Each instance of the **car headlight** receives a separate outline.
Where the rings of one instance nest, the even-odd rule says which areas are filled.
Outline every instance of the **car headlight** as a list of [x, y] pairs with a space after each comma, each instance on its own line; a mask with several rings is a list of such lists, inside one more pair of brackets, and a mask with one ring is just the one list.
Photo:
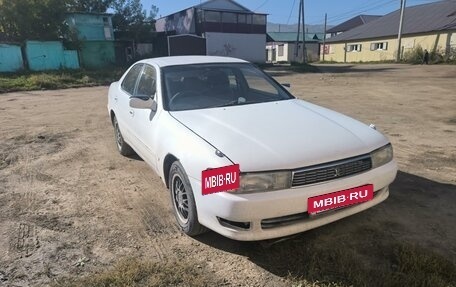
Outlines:
[[283, 172], [269, 172], [251, 173], [241, 174], [240, 179], [240, 188], [234, 192], [236, 193], [249, 193], [256, 192], [277, 190], [289, 188], [291, 187], [291, 171], [285, 171]]
[[393, 159], [393, 149], [391, 145], [392, 144], [388, 144], [384, 146], [372, 152], [371, 151], [372, 168], [376, 168], [385, 164], [389, 162]]

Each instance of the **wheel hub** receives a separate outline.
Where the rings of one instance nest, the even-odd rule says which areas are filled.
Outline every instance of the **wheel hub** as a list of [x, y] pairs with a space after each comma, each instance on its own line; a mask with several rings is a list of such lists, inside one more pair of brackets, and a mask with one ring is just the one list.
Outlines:
[[173, 199], [177, 214], [180, 220], [184, 223], [188, 221], [188, 200], [183, 182], [179, 176], [175, 176], [173, 179], [173, 186], [172, 184]]

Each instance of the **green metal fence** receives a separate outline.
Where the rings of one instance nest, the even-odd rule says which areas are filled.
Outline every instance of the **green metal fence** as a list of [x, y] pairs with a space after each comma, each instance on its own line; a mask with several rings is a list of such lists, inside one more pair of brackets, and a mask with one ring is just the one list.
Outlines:
[[25, 53], [26, 53], [28, 65], [29, 69], [34, 71], [53, 70], [65, 68], [72, 69], [79, 69], [79, 64], [78, 55], [76, 51], [64, 50], [63, 45], [60, 41], [26, 41]]
[[116, 61], [115, 54], [114, 41], [87, 41], [83, 42], [80, 55], [81, 57], [81, 63], [83, 67], [91, 69], [107, 67], [114, 65]]
[[22, 56], [21, 47], [18, 45], [4, 44], [0, 44], [0, 72], [14, 72], [23, 68], [24, 65]]

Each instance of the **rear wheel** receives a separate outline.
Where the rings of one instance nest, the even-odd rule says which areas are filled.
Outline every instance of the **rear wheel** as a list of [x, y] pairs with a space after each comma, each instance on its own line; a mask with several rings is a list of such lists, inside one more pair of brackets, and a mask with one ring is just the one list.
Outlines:
[[121, 133], [120, 130], [118, 122], [115, 116], [113, 116], [113, 120], [112, 121], [114, 128], [115, 137], [116, 145], [118, 149], [119, 153], [125, 156], [132, 155], [134, 152], [132, 148], [125, 142]]
[[191, 186], [187, 176], [182, 166], [178, 160], [171, 165], [169, 176], [169, 186], [173, 208], [175, 216], [179, 225], [183, 232], [190, 236], [195, 236], [202, 233], [208, 230], [199, 223], [196, 208], [196, 206]]

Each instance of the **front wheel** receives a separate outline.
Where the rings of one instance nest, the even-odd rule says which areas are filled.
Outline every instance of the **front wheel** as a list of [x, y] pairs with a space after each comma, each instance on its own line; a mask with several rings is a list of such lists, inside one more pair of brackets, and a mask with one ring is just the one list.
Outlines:
[[191, 186], [187, 176], [182, 166], [178, 160], [171, 165], [169, 176], [169, 186], [173, 208], [178, 224], [184, 233], [190, 236], [195, 236], [205, 232], [206, 228], [199, 223], [196, 208], [196, 206]]

